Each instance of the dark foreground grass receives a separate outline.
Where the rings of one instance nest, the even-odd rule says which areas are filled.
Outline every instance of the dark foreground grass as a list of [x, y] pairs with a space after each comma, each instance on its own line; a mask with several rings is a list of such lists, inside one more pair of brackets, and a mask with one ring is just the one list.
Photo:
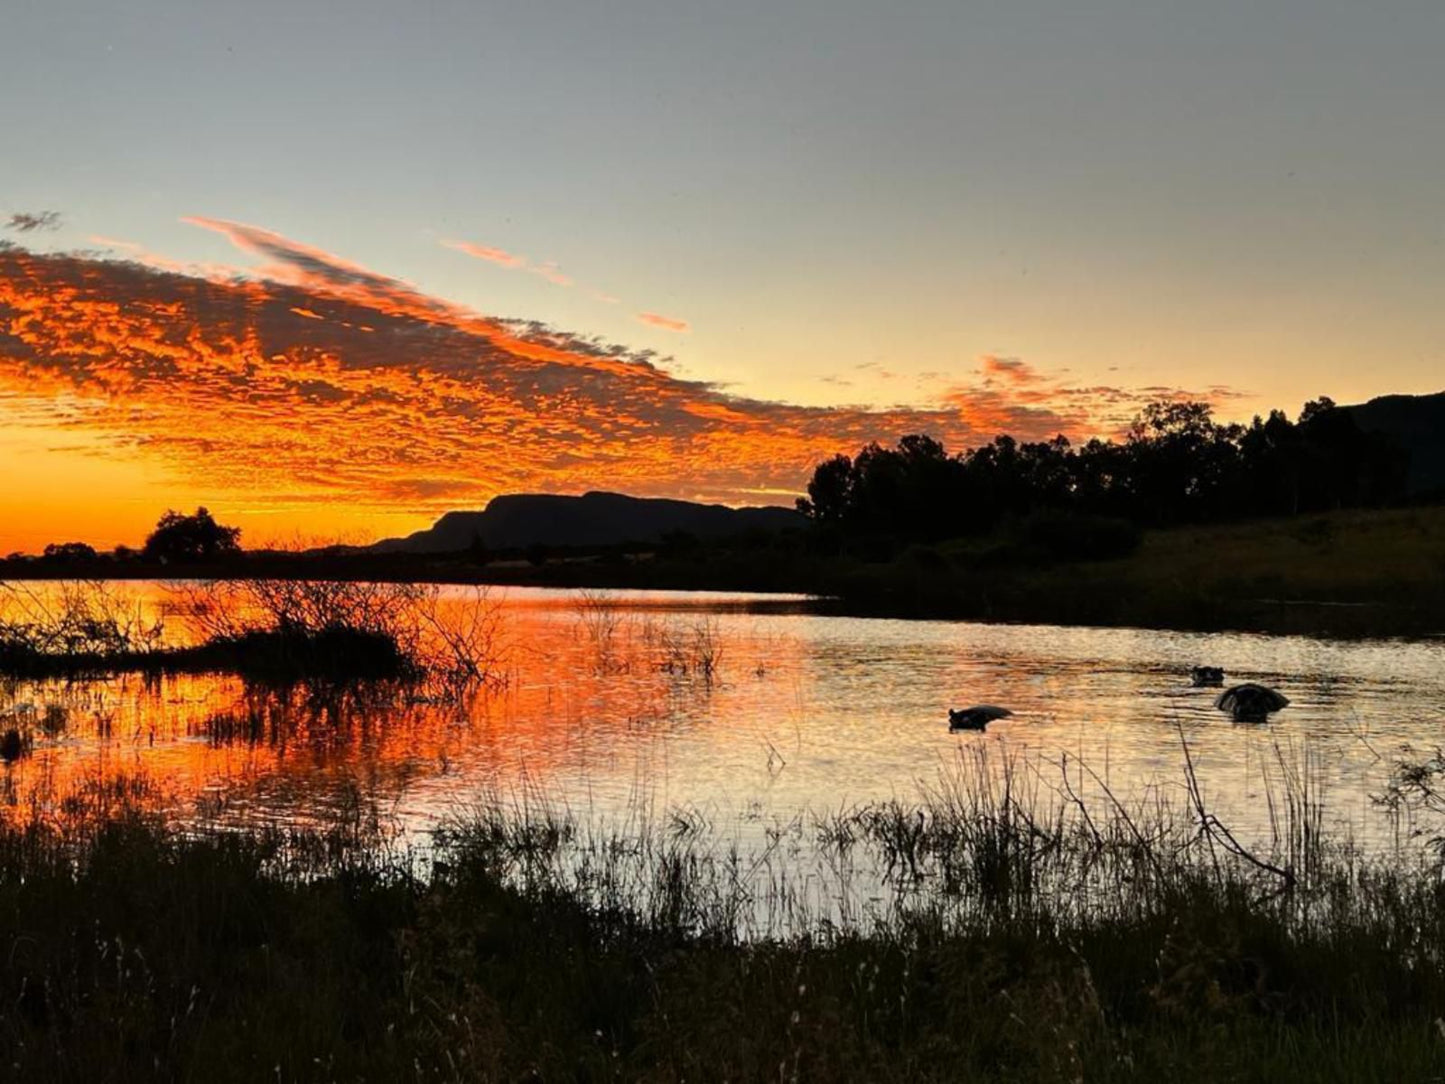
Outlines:
[[[1445, 1075], [1445, 888], [1425, 870], [1315, 865], [1307, 896], [1300, 880], [1178, 860], [1134, 832], [1128, 862], [1112, 860], [1098, 909], [1060, 906], [1064, 895], [1020, 893], [1018, 875], [1052, 862], [1007, 824], [960, 825], [931, 809], [932, 846], [969, 846], [976, 883], [960, 887], [979, 907], [904, 910], [872, 930], [747, 943], [682, 906], [639, 911], [602, 905], [553, 879], [515, 876], [520, 850], [554, 851], [559, 838], [499, 822], [463, 825], [442, 839], [435, 866], [377, 848], [354, 832], [180, 835], [135, 812], [53, 827], [0, 829], [0, 1075], [27, 1080], [1160, 1080], [1431, 1080]], [[987, 886], [1011, 860], [1016, 868], [1006, 891]], [[1035, 824], [1048, 848], [1066, 841]], [[674, 877], [674, 903], [691, 898]]]

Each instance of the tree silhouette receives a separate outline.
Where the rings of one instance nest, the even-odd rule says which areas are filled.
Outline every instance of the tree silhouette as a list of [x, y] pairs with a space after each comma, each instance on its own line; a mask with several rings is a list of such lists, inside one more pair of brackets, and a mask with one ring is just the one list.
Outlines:
[[1399, 498], [1405, 491], [1407, 456], [1386, 438], [1360, 430], [1351, 413], [1323, 397], [1305, 404], [1297, 423], [1278, 410], [1248, 426], [1216, 423], [1207, 403], [1163, 400], [1147, 404], [1122, 442], [1094, 439], [1076, 449], [1063, 437], [1023, 444], [1006, 435], [950, 457], [939, 442], [922, 434], [904, 437], [894, 449], [871, 443], [852, 457], [838, 455], [819, 464], [797, 508], [816, 523], [843, 538], [926, 542], [993, 531], [1003, 522], [1018, 524], [1038, 515], [1073, 516], [1078, 530], [1102, 531], [1099, 516], [1144, 525], [1198, 523], [1376, 505]]
[[808, 497], [798, 499], [797, 508], [803, 514], [819, 522], [832, 523], [841, 523], [851, 510], [853, 475], [853, 463], [849, 456], [839, 454], [818, 465], [807, 487]]
[[45, 546], [43, 553], [44, 559], [60, 562], [85, 561], [94, 560], [97, 556], [97, 551], [87, 543], [79, 542], [69, 542], [65, 543], [52, 543]]
[[170, 510], [162, 515], [155, 530], [147, 537], [142, 553], [147, 558], [180, 563], [198, 561], [236, 554], [240, 551], [239, 540], [240, 528], [223, 526], [217, 523], [205, 507], [199, 507], [193, 515], [186, 515]]

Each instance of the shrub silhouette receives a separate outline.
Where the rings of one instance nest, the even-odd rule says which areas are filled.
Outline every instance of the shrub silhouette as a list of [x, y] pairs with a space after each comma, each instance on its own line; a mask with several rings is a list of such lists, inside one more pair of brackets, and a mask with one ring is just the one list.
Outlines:
[[52, 543], [45, 546], [42, 556], [47, 560], [63, 563], [95, 560], [98, 552], [90, 545], [82, 542], [68, 542], [66, 543]]
[[223, 526], [217, 523], [205, 507], [199, 507], [193, 515], [184, 515], [169, 509], [159, 520], [156, 528], [147, 538], [142, 552], [146, 558], [173, 562], [193, 562], [240, 553], [239, 538], [240, 528]]

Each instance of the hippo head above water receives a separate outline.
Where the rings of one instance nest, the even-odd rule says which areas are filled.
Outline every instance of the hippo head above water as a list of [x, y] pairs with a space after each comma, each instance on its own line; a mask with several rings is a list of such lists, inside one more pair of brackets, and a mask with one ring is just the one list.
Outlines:
[[984, 730], [989, 722], [1013, 715], [1009, 709], [993, 705], [984, 704], [957, 710], [949, 709], [949, 730]]

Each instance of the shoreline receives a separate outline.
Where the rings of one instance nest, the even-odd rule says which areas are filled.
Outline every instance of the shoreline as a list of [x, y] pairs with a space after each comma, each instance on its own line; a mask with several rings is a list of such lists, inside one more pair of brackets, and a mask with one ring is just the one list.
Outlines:
[[[803, 585], [756, 584], [730, 577], [708, 580], [686, 575], [489, 575], [483, 570], [438, 569], [397, 572], [339, 567], [299, 568], [287, 567], [198, 566], [178, 575], [175, 569], [156, 567], [87, 573], [79, 569], [27, 570], [27, 575], [0, 574], [0, 587], [7, 583], [162, 583], [229, 582], [256, 580], [365, 582], [378, 584], [508, 588], [555, 592], [604, 591], [755, 596], [741, 604], [749, 610], [875, 619], [1172, 631], [1204, 634], [1229, 633], [1312, 637], [1320, 639], [1429, 641], [1445, 637], [1445, 598], [1409, 606], [1378, 600], [1283, 598], [1229, 598], [1182, 592], [1170, 598], [1151, 598], [1143, 611], [1118, 582], [1061, 603], [1037, 596], [1052, 593], [1018, 579], [1000, 578], [969, 594], [910, 578], [883, 578], [861, 591], [836, 583], [833, 590], [813, 590]], [[1392, 585], [1408, 594], [1409, 586]]]
[[253, 552], [225, 560], [183, 566], [109, 558], [61, 563], [30, 559], [0, 561], [0, 582], [275, 579], [587, 590], [707, 591], [809, 596], [820, 612], [855, 616], [1297, 635], [1347, 639], [1430, 639], [1445, 635], [1445, 507], [1426, 506], [1148, 531], [1134, 552], [1106, 560], [1061, 562], [991, 537], [926, 544], [840, 542], [803, 531], [676, 546], [635, 544], [599, 550], [554, 550], [530, 562], [510, 553], [396, 554], [313, 551], [307, 553]]

